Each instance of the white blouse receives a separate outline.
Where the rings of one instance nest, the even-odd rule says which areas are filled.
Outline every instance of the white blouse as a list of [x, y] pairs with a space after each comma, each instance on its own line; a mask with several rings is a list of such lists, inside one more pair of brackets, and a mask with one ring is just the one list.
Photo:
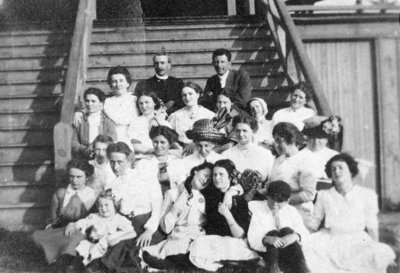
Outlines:
[[66, 189], [66, 190], [62, 206], [62, 208], [66, 207], [70, 201], [70, 200], [74, 195], [78, 195], [78, 196], [81, 200], [85, 206], [86, 210], [90, 210], [94, 204], [96, 200], [96, 194], [94, 190], [91, 187], [87, 186], [80, 190], [76, 190], [72, 189], [71, 185], [68, 185]]
[[179, 141], [187, 144], [192, 142], [186, 135], [186, 131], [191, 129], [195, 121], [202, 119], [211, 119], [214, 117], [215, 113], [201, 106], [196, 106], [198, 107], [193, 116], [191, 116], [186, 109], [186, 106], [173, 113], [169, 117], [169, 123], [171, 124], [171, 128], [177, 132], [179, 136]]
[[[273, 230], [279, 230], [285, 227], [291, 228], [294, 232], [299, 234], [302, 243], [309, 238], [309, 233], [304, 224], [302, 218], [296, 209], [290, 205], [286, 205], [279, 210], [274, 217], [273, 213], [270, 209], [266, 201], [252, 201], [248, 203], [251, 215], [251, 219], [247, 236], [248, 241], [251, 248], [257, 251], [264, 252], [266, 251], [266, 247], [262, 244], [262, 240], [266, 233]], [[277, 227], [277, 223], [279, 220], [280, 227]]]
[[135, 169], [130, 169], [123, 175], [119, 176], [105, 188], [111, 188], [116, 196], [117, 200], [121, 200], [121, 207], [120, 212], [125, 215], [138, 215], [151, 212], [151, 216], [145, 225], [145, 229], [151, 229], [154, 233], [157, 229], [159, 224], [162, 201], [162, 195], [160, 185], [157, 179], [156, 170], [148, 171], [150, 170], [141, 170], [140, 172]]
[[107, 115], [112, 120], [116, 123], [117, 141], [124, 141], [127, 137], [127, 130], [128, 126], [133, 119], [138, 116], [138, 111], [136, 103], [137, 98], [129, 92], [120, 96], [113, 96], [106, 99], [104, 105], [104, 111]]
[[222, 153], [222, 156], [233, 161], [238, 171], [242, 172], [246, 169], [256, 170], [260, 172], [263, 180], [265, 181], [271, 173], [271, 169], [274, 161], [274, 157], [270, 151], [257, 145], [252, 143], [245, 149], [239, 144], [230, 148]]
[[301, 131], [303, 130], [304, 126], [304, 120], [309, 118], [315, 116], [315, 112], [312, 108], [303, 107], [299, 109], [294, 109], [291, 107], [286, 107], [288, 108], [281, 109], [276, 112], [273, 116], [272, 118], [273, 126], [274, 126], [280, 122], [288, 122], [292, 123]]
[[311, 223], [308, 226], [314, 230], [317, 230], [323, 219], [325, 218], [324, 227], [335, 233], [340, 233], [363, 232], [367, 226], [368, 227], [377, 230], [378, 228], [378, 220], [377, 215], [379, 210], [378, 207], [377, 195], [373, 190], [362, 187], [358, 185], [354, 185], [354, 187], [347, 193], [343, 197], [334, 187], [328, 190], [319, 191]]
[[201, 164], [205, 162], [206, 161], [213, 164], [217, 161], [222, 159], [225, 158], [221, 155], [213, 151], [212, 150], [206, 158], [205, 158], [201, 156], [197, 150], [192, 154], [183, 158], [182, 160], [186, 169], [186, 174], [189, 175], [192, 168]]

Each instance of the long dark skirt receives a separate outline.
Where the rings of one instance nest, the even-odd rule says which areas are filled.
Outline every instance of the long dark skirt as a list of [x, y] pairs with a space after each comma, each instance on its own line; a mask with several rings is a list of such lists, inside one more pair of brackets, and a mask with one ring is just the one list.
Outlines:
[[[113, 247], [103, 256], [101, 260], [105, 267], [110, 271], [118, 273], [140, 272], [140, 259], [138, 256], [140, 248], [136, 244], [136, 238], [128, 240], [122, 241]], [[145, 230], [144, 226], [150, 217], [151, 213], [135, 216], [132, 220], [132, 224], [138, 236], [144, 232]], [[151, 245], [157, 244], [166, 238], [166, 237], [162, 232], [158, 231], [153, 234]]]
[[75, 249], [81, 240], [85, 239], [85, 235], [78, 231], [69, 237], [65, 236], [65, 228], [55, 228], [57, 229], [52, 229], [35, 231], [32, 235], [32, 238], [35, 243], [44, 250], [46, 261], [50, 264], [56, 262], [57, 258], [65, 254], [76, 256], [76, 252]]

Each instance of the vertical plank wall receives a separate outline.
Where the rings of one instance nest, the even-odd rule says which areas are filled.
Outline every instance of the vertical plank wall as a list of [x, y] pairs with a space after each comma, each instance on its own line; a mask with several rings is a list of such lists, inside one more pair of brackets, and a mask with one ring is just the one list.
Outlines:
[[375, 118], [377, 113], [375, 99], [372, 45], [371, 41], [354, 41], [336, 42], [330, 41], [328, 42], [309, 42], [305, 44], [307, 52], [322, 84], [324, 92], [334, 113], [339, 115], [343, 118], [344, 128], [344, 137], [343, 150], [350, 153], [358, 158], [367, 160], [373, 163], [374, 167], [371, 168], [366, 178], [359, 183], [374, 190], [379, 191], [377, 177], [378, 151], [376, 134], [378, 125]]
[[384, 209], [400, 209], [400, 38], [396, 37], [388, 38], [382, 38], [376, 40], [375, 45], [376, 49], [378, 89], [379, 95], [379, 121], [381, 125], [380, 136], [381, 141], [380, 145], [382, 161], [381, 159], [382, 179], [382, 193]]

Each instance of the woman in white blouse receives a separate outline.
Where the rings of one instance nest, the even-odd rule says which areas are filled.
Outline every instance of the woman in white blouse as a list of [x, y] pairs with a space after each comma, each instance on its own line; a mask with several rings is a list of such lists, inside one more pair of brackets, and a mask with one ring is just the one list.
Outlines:
[[251, 114], [257, 121], [258, 125], [258, 129], [254, 134], [254, 140], [256, 144], [267, 147], [271, 145], [273, 141], [272, 132], [272, 121], [266, 119], [266, 114], [267, 116], [268, 110], [267, 103], [261, 98], [256, 97], [249, 100], [248, 104], [247, 104]]
[[143, 154], [148, 154], [153, 152], [153, 146], [151, 138], [149, 137], [149, 133], [150, 129], [154, 126], [162, 125], [170, 127], [169, 123], [165, 120], [167, 116], [165, 110], [161, 100], [157, 97], [155, 93], [146, 91], [138, 95], [138, 99], [137, 103], [140, 111], [140, 116], [133, 119], [129, 125], [128, 130], [128, 143], [132, 144], [136, 154], [142, 153]]
[[185, 105], [184, 107], [170, 115], [169, 120], [172, 129], [173, 129], [178, 133], [179, 137], [179, 141], [183, 143], [185, 146], [193, 142], [189, 139], [188, 139], [185, 133], [188, 130], [192, 129], [194, 122], [200, 119], [211, 119], [214, 117], [215, 113], [209, 110], [198, 104], [199, 100], [203, 93], [202, 88], [198, 84], [191, 82], [186, 82], [182, 90], [182, 98]]
[[104, 110], [107, 115], [116, 123], [117, 137], [116, 141], [124, 141], [127, 136], [127, 130], [129, 125], [133, 119], [138, 116], [138, 111], [136, 101], [136, 96], [132, 95], [128, 90], [131, 85], [131, 76], [127, 68], [121, 66], [117, 66], [110, 69], [107, 77], [107, 81], [112, 91], [112, 96], [106, 99], [104, 106]]
[[306, 225], [312, 213], [313, 207], [313, 202], [316, 192], [316, 179], [314, 167], [313, 156], [311, 152], [304, 149], [300, 151], [299, 147], [304, 141], [301, 133], [294, 124], [287, 122], [281, 122], [276, 125], [273, 130], [273, 135], [276, 143], [280, 151], [281, 155], [275, 159], [270, 178], [269, 181], [282, 180], [289, 184], [292, 190], [292, 194], [289, 200], [289, 204], [297, 208]]
[[278, 111], [273, 115], [272, 120], [274, 126], [281, 122], [288, 122], [292, 123], [301, 131], [304, 127], [304, 120], [309, 118], [315, 116], [315, 112], [313, 109], [306, 107], [307, 102], [312, 98], [312, 94], [310, 89], [306, 84], [302, 82], [292, 90], [290, 97], [290, 107], [284, 108]]
[[246, 169], [256, 170], [260, 172], [263, 182], [267, 179], [270, 174], [274, 159], [270, 151], [259, 146], [253, 142], [253, 131], [257, 131], [257, 122], [253, 117], [237, 116], [233, 118], [232, 124], [235, 128], [238, 144], [222, 153], [222, 156], [233, 161], [238, 171], [242, 172]]
[[[349, 154], [338, 154], [330, 159], [326, 166], [327, 175], [332, 179], [334, 186], [330, 190], [319, 191], [313, 216], [309, 226], [312, 230], [318, 232], [311, 234], [309, 242], [305, 248], [305, 256], [312, 272], [324, 273], [333, 272], [343, 273], [347, 272], [362, 273], [384, 273], [390, 263], [394, 261], [395, 254], [389, 246], [379, 242], [378, 229], [378, 203], [376, 193], [370, 189], [365, 188], [355, 184], [354, 177], [359, 173], [358, 164]], [[320, 228], [322, 222], [324, 225]]]

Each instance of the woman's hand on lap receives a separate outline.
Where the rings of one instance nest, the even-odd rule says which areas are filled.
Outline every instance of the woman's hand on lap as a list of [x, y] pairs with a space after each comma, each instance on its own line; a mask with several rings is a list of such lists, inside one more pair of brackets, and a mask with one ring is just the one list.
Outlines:
[[75, 233], [75, 227], [74, 223], [71, 223], [67, 225], [65, 229], [65, 234], [68, 238], [69, 237]]
[[137, 242], [136, 245], [140, 247], [142, 247], [149, 246], [151, 242], [153, 233], [153, 231], [146, 229], [146, 231], [145, 231], [139, 236], [138, 237], [136, 241]]

